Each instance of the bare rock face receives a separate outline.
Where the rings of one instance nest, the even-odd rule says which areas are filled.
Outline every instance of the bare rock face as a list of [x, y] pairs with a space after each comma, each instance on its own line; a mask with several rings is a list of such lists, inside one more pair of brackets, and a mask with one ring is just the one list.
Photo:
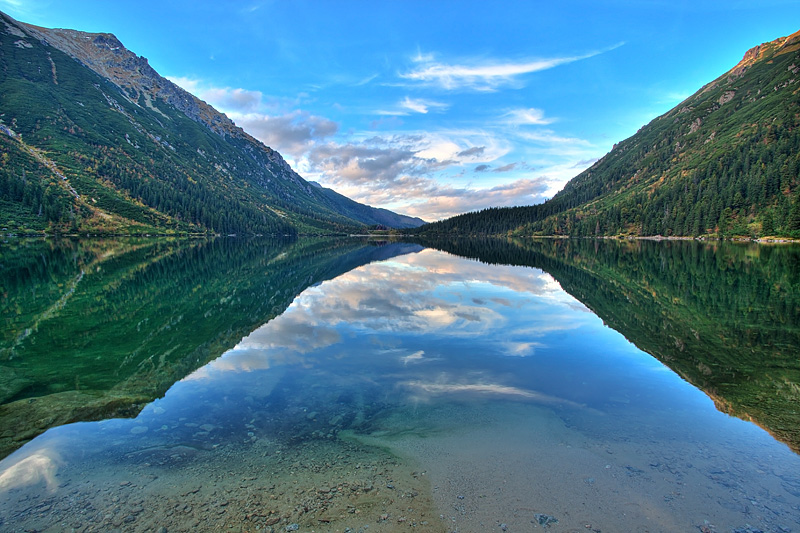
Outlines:
[[718, 102], [720, 106], [721, 106], [728, 102], [732, 100], [736, 93], [735, 92], [735, 91], [730, 90], [732, 91], [727, 91], [719, 98]]
[[174, 106], [193, 120], [204, 125], [219, 135], [255, 141], [251, 137], [233, 123], [228, 117], [214, 109], [206, 103], [160, 75], [150, 66], [148, 60], [129, 51], [112, 33], [89, 33], [66, 29], [49, 29], [18, 22], [18, 26], [30, 36], [69, 55], [98, 74], [108, 79], [121, 88], [130, 101], [138, 105], [143, 104], [159, 113], [157, 105], [159, 99]]
[[256, 152], [261, 152], [274, 164], [280, 177], [297, 183], [299, 178], [278, 152], [265, 145], [244, 131], [225, 115], [195, 96], [157, 73], [145, 57], [138, 56], [126, 48], [112, 33], [90, 33], [67, 29], [49, 29], [15, 21], [15, 30], [19, 35], [36, 39], [65, 53], [122, 89], [123, 94], [135, 105], [144, 105], [169, 119], [158, 107], [158, 102], [162, 101], [173, 106], [192, 120], [201, 124], [221, 136], [245, 141], [244, 148], [253, 158]]
[[742, 60], [729, 72], [729, 76], [733, 78], [738, 78], [742, 76], [750, 66], [768, 56], [778, 55], [796, 50], [800, 47], [800, 31], [788, 36], [780, 38], [770, 42], [761, 44], [752, 48], [746, 52]]

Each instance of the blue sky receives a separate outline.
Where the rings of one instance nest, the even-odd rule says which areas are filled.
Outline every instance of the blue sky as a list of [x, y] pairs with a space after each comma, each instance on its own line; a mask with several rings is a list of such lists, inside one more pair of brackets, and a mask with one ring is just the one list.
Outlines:
[[432, 220], [491, 206], [526, 205], [543, 201], [620, 141], [735, 65], [749, 48], [800, 30], [800, 1], [777, 0], [709, 2], [704, 0], [511, 2], [435, 1], [269, 1], [213, 2], [174, 0], [123, 2], [94, 1], [0, 0], [0, 9], [21, 21], [43, 26], [113, 33], [132, 51], [147, 58], [156, 70], [221, 110], [250, 133], [281, 153], [300, 174], [364, 203]]

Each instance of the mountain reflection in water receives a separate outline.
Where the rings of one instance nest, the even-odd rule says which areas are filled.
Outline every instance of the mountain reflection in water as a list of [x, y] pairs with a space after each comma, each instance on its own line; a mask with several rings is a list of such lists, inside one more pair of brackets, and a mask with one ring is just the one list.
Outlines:
[[756, 423], [800, 453], [800, 263], [800, 246], [744, 243], [702, 243], [691, 241], [627, 241], [579, 240], [451, 240], [431, 243], [437, 248], [490, 263], [506, 263], [541, 268], [553, 276], [561, 286], [639, 348], [652, 355], [708, 395], [722, 412]]
[[397, 243], [385, 247], [354, 239], [256, 240], [217, 239], [211, 241], [136, 239], [63, 240], [26, 241], [2, 244], [2, 298], [0, 308], [3, 326], [0, 348], [0, 458], [48, 428], [65, 423], [135, 415], [147, 403], [163, 395], [172, 384], [223, 353], [259, 325], [280, 314], [303, 289], [368, 262], [420, 249], [418, 245]]
[[[755, 425], [721, 414], [714, 405], [755, 420], [796, 449], [797, 333], [797, 249], [689, 243], [621, 243], [602, 241], [458, 241], [423, 243], [451, 253], [411, 244], [373, 246], [357, 240], [279, 242], [220, 240], [209, 243], [137, 243], [133, 250], [148, 260], [114, 263], [104, 245], [87, 250], [73, 243], [73, 266], [62, 266], [57, 275], [21, 252], [4, 263], [42, 269], [36, 285], [9, 285], [3, 318], [15, 328], [4, 345], [3, 364], [35, 385], [17, 389], [3, 409], [47, 395], [47, 357], [72, 316], [97, 323], [114, 310], [128, 351], [111, 359], [121, 379], [110, 391], [127, 390], [168, 366], [177, 380], [132, 418], [54, 427], [0, 462], [0, 527], [10, 529], [158, 530], [371, 531], [523, 531], [540, 526], [609, 531], [783, 531], [800, 527], [800, 458]], [[159, 325], [139, 332], [144, 307]], [[76, 366], [83, 350], [66, 343]], [[6, 310], [32, 309], [22, 319]], [[127, 295], [146, 295], [126, 308]], [[90, 273], [111, 272], [102, 283]], [[126, 375], [121, 360], [136, 370]]]

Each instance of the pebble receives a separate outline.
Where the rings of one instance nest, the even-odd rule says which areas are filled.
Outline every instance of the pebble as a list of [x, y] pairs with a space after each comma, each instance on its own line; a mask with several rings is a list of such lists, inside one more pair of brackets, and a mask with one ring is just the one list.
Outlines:
[[288, 525], [285, 529], [287, 532], [300, 530], [299, 529], [299, 524], [295, 523]]

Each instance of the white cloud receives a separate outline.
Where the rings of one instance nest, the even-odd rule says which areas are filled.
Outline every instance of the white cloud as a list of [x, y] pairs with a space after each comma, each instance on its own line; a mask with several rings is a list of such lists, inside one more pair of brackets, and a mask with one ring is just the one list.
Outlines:
[[425, 114], [432, 112], [444, 112], [449, 108], [449, 104], [444, 103], [431, 100], [418, 98], [414, 99], [407, 96], [390, 109], [382, 109], [375, 112], [376, 114], [384, 116], [405, 116], [412, 113]]
[[199, 79], [187, 77], [179, 77], [167, 76], [167, 79], [211, 105], [219, 111], [227, 114], [234, 113], [245, 113], [259, 111], [263, 113], [288, 113], [296, 109], [308, 95], [304, 93], [299, 93], [296, 98], [283, 98], [267, 97], [260, 91], [241, 88], [223, 87], [217, 87]]
[[8, 14], [17, 20], [28, 22], [29, 18], [41, 15], [43, 6], [40, 3], [29, 0], [0, 0], [0, 10]]
[[550, 405], [561, 405], [573, 407], [584, 407], [583, 405], [559, 397], [546, 394], [533, 390], [498, 383], [482, 382], [453, 382], [450, 376], [442, 374], [437, 381], [410, 380], [402, 383], [400, 385], [412, 390], [418, 394], [428, 396], [455, 395], [459, 394], [472, 395], [484, 395], [514, 398], [520, 398]]
[[339, 125], [335, 122], [300, 110], [278, 116], [273, 116], [261, 113], [229, 113], [230, 118], [239, 126], [264, 143], [282, 153], [297, 157], [303, 154], [318, 142], [337, 133]]
[[480, 91], [493, 91], [502, 86], [520, 86], [519, 76], [553, 68], [557, 66], [589, 58], [622, 45], [620, 44], [604, 50], [595, 51], [582, 55], [520, 61], [504, 61], [500, 60], [486, 61], [475, 61], [462, 64], [452, 64], [436, 62], [432, 54], [424, 55], [419, 53], [413, 58], [415, 62], [421, 64], [418, 68], [399, 75], [402, 78], [447, 90], [469, 89]]
[[555, 119], [549, 118], [545, 118], [544, 111], [536, 108], [526, 108], [524, 109], [517, 109], [510, 111], [504, 115], [507, 123], [515, 125], [547, 125], [555, 122]]
[[165, 76], [168, 80], [196, 96], [200, 97], [199, 94], [201, 90], [202, 84], [200, 80], [194, 78], [184, 77]]
[[227, 112], [233, 111], [242, 112], [249, 112], [259, 110], [262, 106], [263, 94], [259, 91], [254, 91], [238, 88], [226, 88], [222, 89], [214, 88], [202, 92], [204, 99], [213, 103], [212, 105], [222, 111]]
[[317, 142], [322, 141], [338, 132], [339, 126], [337, 122], [295, 108], [306, 95], [301, 94], [295, 99], [266, 98], [261, 91], [227, 87], [223, 88], [211, 86], [201, 80], [184, 77], [170, 77], [168, 79], [224, 113], [239, 126], [265, 144], [289, 157], [297, 158], [306, 152]]
[[417, 351], [411, 354], [400, 358], [404, 365], [408, 365], [410, 363], [414, 363], [423, 361], [425, 352], [422, 350]]
[[[300, 94], [296, 99], [274, 99], [256, 91], [239, 88], [219, 88], [192, 78], [171, 78], [178, 84], [226, 113], [238, 125], [267, 145], [281, 152], [304, 178], [316, 181], [356, 201], [431, 220], [435, 220], [488, 207], [538, 204], [551, 196], [576, 174], [576, 161], [587, 160], [594, 156], [591, 145], [582, 139], [560, 135], [548, 129], [520, 130], [519, 125], [545, 125], [554, 121], [536, 108], [514, 109], [505, 113], [505, 119], [490, 125], [488, 130], [446, 129], [435, 131], [399, 131], [381, 134], [348, 132], [342, 135], [339, 124], [333, 120], [298, 109], [300, 102], [309, 98]], [[385, 114], [398, 115], [444, 111], [449, 105], [435, 100], [406, 96]], [[525, 159], [534, 160], [538, 175], [530, 175], [534, 167], [522, 162], [489, 165], [509, 155], [515, 144], [528, 147]], [[466, 174], [465, 165], [478, 165], [474, 170], [492, 170], [481, 175], [471, 172], [470, 177], [479, 183], [459, 183], [459, 176]], [[497, 184], [500, 173], [514, 181]], [[420, 62], [431, 61], [431, 57], [421, 57]]]
[[[526, 162], [512, 162], [493, 168], [486, 163], [476, 167], [491, 171], [477, 183], [459, 182], [457, 170], [467, 164], [497, 161], [510, 151], [502, 138], [485, 132], [473, 131], [443, 130], [438, 132], [417, 132], [404, 135], [374, 136], [357, 143], [338, 144], [334, 141], [314, 145], [298, 165], [308, 179], [313, 179], [359, 202], [383, 207], [430, 221], [484, 208], [536, 204], [549, 198], [582, 169], [577, 161], [587, 162], [586, 150], [592, 146], [580, 139], [569, 139], [545, 130], [534, 135], [540, 145], [536, 150], [548, 155], [536, 163], [536, 173], [532, 175], [534, 168]], [[499, 174], [503, 174], [514, 180], [497, 183]], [[472, 180], [479, 177], [471, 172]]]
[[574, 137], [564, 137], [557, 134], [551, 130], [540, 130], [532, 132], [522, 132], [517, 135], [528, 141], [533, 141], [546, 144], [566, 144], [574, 146], [591, 146], [591, 144], [586, 140]]
[[401, 107], [417, 113], [427, 114], [431, 110], [442, 111], [447, 109], [450, 105], [425, 99], [412, 99], [406, 96], [405, 99], [399, 103]]
[[498, 207], [524, 205], [529, 205], [542, 202], [551, 188], [550, 178], [534, 178], [532, 179], [522, 179], [488, 188], [475, 189], [469, 188], [459, 188], [443, 185], [430, 188], [425, 192], [412, 200], [417, 200], [404, 207], [405, 212], [410, 215], [423, 217], [427, 216], [429, 220], [442, 219], [466, 212], [478, 210], [489, 207]]

